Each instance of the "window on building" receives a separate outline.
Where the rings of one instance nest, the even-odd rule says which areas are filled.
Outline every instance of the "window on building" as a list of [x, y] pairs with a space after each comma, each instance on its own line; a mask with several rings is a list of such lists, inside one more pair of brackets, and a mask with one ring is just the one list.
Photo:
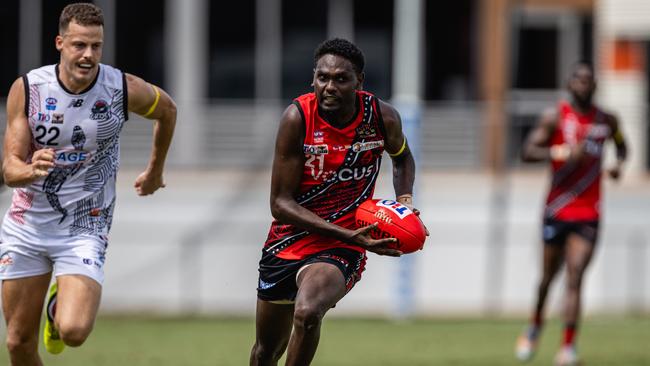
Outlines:
[[325, 40], [327, 36], [327, 1], [283, 0], [282, 5], [282, 97], [288, 99], [313, 90], [310, 86], [313, 74], [313, 53], [318, 44]]
[[355, 43], [363, 50], [366, 60], [364, 88], [383, 99], [387, 99], [391, 97], [393, 37], [393, 16], [394, 0], [356, 0], [354, 4], [354, 31]]
[[512, 84], [515, 89], [524, 90], [543, 90], [562, 89], [571, 67], [577, 62], [583, 60], [589, 62], [593, 62], [593, 18], [591, 13], [582, 14], [569, 11], [559, 11], [555, 13], [534, 12], [521, 10], [512, 15], [516, 25], [513, 31], [512, 47], [513, 53], [513, 65]]
[[240, 0], [238, 1], [220, 2], [210, 1], [209, 46], [209, 77], [208, 94], [210, 98], [254, 98], [255, 90], [255, 34], [256, 30], [255, 17], [255, 0]]
[[165, 87], [164, 73], [165, 61], [164, 22], [165, 1], [142, 0], [138, 1], [116, 0], [115, 59], [115, 66], [126, 72], [134, 74], [154, 84]]
[[582, 46], [581, 49], [581, 59], [592, 64], [593, 64], [594, 53], [593, 48], [593, 20], [592, 16], [588, 15], [583, 15], [581, 21]]
[[468, 0], [438, 2], [428, 1], [425, 6], [425, 57], [423, 70], [425, 75], [424, 90], [424, 97], [428, 100], [470, 100], [476, 98], [476, 76], [473, 63], [476, 57], [476, 45], [472, 43], [475, 38], [474, 22], [474, 14], [476, 6], [476, 1]]
[[554, 89], [558, 87], [558, 67], [557, 63], [558, 59], [558, 31], [553, 28], [524, 28], [519, 31], [518, 52], [518, 66], [514, 86], [518, 89]]
[[5, 56], [0, 57], [0, 97], [6, 97], [11, 86], [14, 81], [18, 76], [18, 26], [19, 13], [18, 15], [19, 0], [12, 0], [8, 1], [0, 1], [0, 54]]

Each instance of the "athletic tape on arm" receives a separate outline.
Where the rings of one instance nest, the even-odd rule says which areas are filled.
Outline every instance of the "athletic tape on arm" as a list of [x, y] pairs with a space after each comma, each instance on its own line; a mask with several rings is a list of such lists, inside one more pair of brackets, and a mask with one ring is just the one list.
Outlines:
[[402, 154], [404, 151], [406, 147], [406, 136], [403, 135], [403, 143], [401, 147], [397, 153], [393, 154], [388, 153], [390, 157], [396, 157]]
[[149, 84], [153, 89], [154, 90], [156, 95], [153, 103], [149, 109], [146, 114], [143, 115], [143, 117], [147, 117], [151, 115], [155, 110], [159, 102], [160, 98], [160, 94], [159, 90], [155, 85]]
[[614, 134], [613, 138], [616, 144], [621, 144], [624, 140], [622, 133], [619, 127], [617, 129]]

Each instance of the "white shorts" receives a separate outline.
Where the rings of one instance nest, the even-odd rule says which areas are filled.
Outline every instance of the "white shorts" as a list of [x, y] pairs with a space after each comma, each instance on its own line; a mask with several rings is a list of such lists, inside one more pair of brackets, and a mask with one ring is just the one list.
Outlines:
[[36, 276], [52, 272], [55, 276], [76, 274], [90, 277], [101, 285], [104, 279], [104, 273], [103, 269], [108, 242], [100, 237], [88, 235], [71, 236], [67, 234], [37, 233], [27, 228], [22, 228], [6, 219], [0, 230], [0, 280], [15, 279]]

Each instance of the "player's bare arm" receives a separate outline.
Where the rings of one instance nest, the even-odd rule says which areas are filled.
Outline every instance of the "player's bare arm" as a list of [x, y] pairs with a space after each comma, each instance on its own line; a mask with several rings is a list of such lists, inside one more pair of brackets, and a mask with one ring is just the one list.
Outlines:
[[398, 256], [402, 254], [397, 250], [386, 248], [388, 244], [394, 242], [395, 239], [389, 238], [374, 240], [367, 234], [376, 226], [369, 226], [356, 230], [350, 230], [328, 222], [309, 210], [298, 204], [294, 199], [299, 190], [305, 159], [303, 149], [303, 140], [304, 130], [301, 116], [296, 106], [290, 105], [283, 114], [276, 139], [276, 144], [272, 172], [270, 204], [273, 217], [284, 223], [291, 224], [309, 231], [337, 239], [352, 245], [356, 245], [381, 255]]
[[4, 139], [3, 166], [3, 176], [6, 184], [11, 187], [25, 187], [37, 179], [47, 176], [48, 170], [54, 166], [54, 150], [50, 148], [38, 149], [29, 157], [32, 141], [32, 136], [25, 111], [25, 98], [24, 83], [22, 78], [18, 78], [10, 89], [7, 101], [7, 126]]
[[[545, 110], [534, 129], [530, 132], [524, 144], [521, 155], [523, 161], [528, 162], [535, 162], [548, 160], [553, 158], [553, 154], [557, 155], [556, 158], [561, 156], [557, 153], [562, 153], [561, 147], [550, 147], [550, 141], [558, 123], [558, 115], [556, 109]], [[568, 157], [568, 152], [566, 152], [566, 156]]]
[[396, 196], [399, 202], [412, 208], [412, 197], [415, 174], [415, 163], [409, 147], [406, 137], [403, 133], [401, 119], [398, 112], [392, 106], [380, 100], [380, 106], [386, 134], [385, 139], [385, 150], [392, 159], [393, 169], [393, 184]]
[[572, 162], [579, 161], [584, 155], [584, 141], [573, 146], [566, 144], [551, 145], [551, 138], [558, 124], [559, 118], [557, 111], [553, 108], [545, 111], [542, 115], [538, 123], [529, 135], [522, 150], [522, 160], [526, 162], [534, 162], [550, 160]]
[[[415, 177], [415, 162], [410, 150], [407, 139], [403, 132], [401, 119], [399, 114], [396, 109], [389, 104], [379, 100], [386, 134], [385, 139], [385, 150], [391, 158], [393, 169], [393, 185], [396, 196], [396, 200], [413, 210], [416, 215], [420, 216], [420, 211], [413, 206], [413, 188]], [[429, 236], [429, 231], [425, 227], [427, 236]]]
[[619, 122], [616, 116], [609, 114], [608, 113], [607, 118], [608, 124], [610, 125], [610, 129], [612, 133], [610, 137], [613, 141], [615, 145], [616, 155], [616, 162], [613, 168], [608, 169], [608, 173], [613, 180], [618, 180], [620, 177], [623, 164], [627, 158], [628, 152], [627, 144], [625, 139], [622, 133]]
[[134, 184], [137, 193], [142, 196], [154, 193], [157, 189], [165, 187], [163, 176], [164, 163], [170, 146], [175, 126], [177, 112], [175, 103], [169, 95], [162, 89], [145, 81], [140, 78], [130, 74], [126, 74], [128, 89], [128, 110], [146, 118], [154, 120], [153, 137], [153, 144], [149, 163], [145, 171], [139, 175]]

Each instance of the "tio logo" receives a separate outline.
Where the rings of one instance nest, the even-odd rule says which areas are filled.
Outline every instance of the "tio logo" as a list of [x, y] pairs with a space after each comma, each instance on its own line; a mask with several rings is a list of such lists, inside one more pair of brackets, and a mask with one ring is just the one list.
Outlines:
[[402, 219], [412, 213], [412, 211], [407, 207], [393, 200], [382, 200], [377, 202], [376, 206], [384, 207], [392, 211], [396, 214], [397, 214], [400, 219]]

